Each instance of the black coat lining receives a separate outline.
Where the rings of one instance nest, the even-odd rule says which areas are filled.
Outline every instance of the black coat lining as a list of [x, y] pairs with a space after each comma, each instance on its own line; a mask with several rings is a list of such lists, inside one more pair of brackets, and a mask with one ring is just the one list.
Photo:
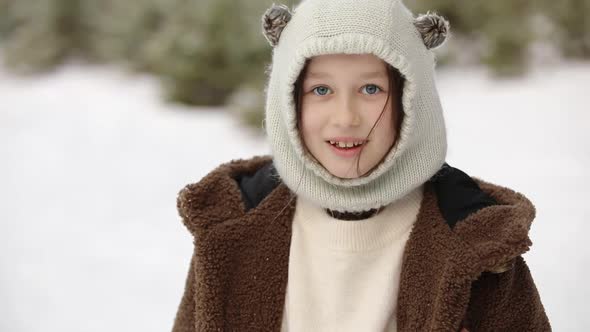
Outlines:
[[[440, 211], [450, 228], [454, 227], [456, 223], [473, 213], [485, 207], [498, 204], [493, 198], [482, 190], [472, 178], [464, 172], [445, 163], [441, 168], [429, 181], [434, 185], [434, 189], [438, 199], [438, 203]], [[280, 179], [271, 161], [253, 174], [240, 174], [236, 179], [239, 185], [245, 205], [247, 211], [255, 207], [269, 194], [279, 185]], [[348, 213], [343, 212], [332, 216], [343, 216], [339, 219], [352, 220]]]

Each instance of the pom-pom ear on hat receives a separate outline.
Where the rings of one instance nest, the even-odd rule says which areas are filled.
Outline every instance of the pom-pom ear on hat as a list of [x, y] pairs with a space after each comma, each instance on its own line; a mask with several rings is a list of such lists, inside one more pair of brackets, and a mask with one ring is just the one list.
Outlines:
[[273, 4], [269, 9], [267, 9], [262, 18], [263, 33], [270, 45], [274, 47], [278, 44], [280, 36], [284, 28], [291, 19], [292, 15], [288, 7], [284, 5], [280, 4], [280, 5]]
[[420, 15], [414, 20], [414, 24], [422, 36], [425, 46], [429, 49], [433, 49], [443, 44], [447, 37], [450, 29], [450, 24], [445, 18], [434, 13], [427, 12], [427, 14]]

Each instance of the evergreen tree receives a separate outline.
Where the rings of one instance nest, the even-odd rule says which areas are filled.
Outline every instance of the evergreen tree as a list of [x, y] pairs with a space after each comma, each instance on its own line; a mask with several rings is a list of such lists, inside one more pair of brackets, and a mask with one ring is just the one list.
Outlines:
[[543, 4], [546, 14], [556, 27], [556, 31], [552, 37], [553, 41], [560, 46], [564, 56], [575, 58], [590, 58], [590, 1], [586, 0], [569, 0], [553, 1], [545, 0]]
[[[526, 51], [534, 36], [529, 22], [530, 16], [534, 11], [533, 5], [527, 0], [516, 0], [508, 2], [494, 1], [448, 0], [409, 0], [408, 5], [418, 12], [435, 11], [444, 16], [450, 21], [452, 34], [458, 38], [464, 38], [472, 41], [472, 45], [483, 45], [475, 50], [467, 50], [462, 47], [453, 48], [451, 52], [459, 56], [458, 52], [475, 51], [479, 53], [475, 56], [479, 61], [488, 65], [497, 75], [511, 75], [523, 73], [526, 69]], [[452, 37], [447, 48], [452, 48], [455, 41]]]
[[90, 59], [103, 62], [122, 61], [127, 63], [136, 68], [144, 69], [145, 65], [143, 59], [144, 47], [153, 36], [160, 28], [164, 20], [164, 8], [167, 1], [151, 0], [120, 1], [115, 0], [78, 0], [80, 11], [79, 28], [84, 39], [79, 41], [80, 47], [83, 51], [85, 56]]
[[177, 0], [170, 2], [170, 10], [165, 13], [166, 22], [148, 43], [145, 49], [146, 63], [163, 77], [168, 95], [171, 99], [191, 104], [208, 105], [218, 105], [223, 103], [231, 92], [245, 81], [261, 80], [264, 62], [268, 61], [270, 53], [260, 32], [260, 12], [265, 7], [258, 1], [238, 2], [231, 0], [199, 0], [195, 1]]
[[13, 70], [23, 72], [32, 72], [52, 67], [60, 62], [69, 54], [74, 43], [76, 30], [75, 25], [77, 9], [77, 0], [47, 0], [45, 1], [10, 1], [4, 4], [8, 18], [4, 22], [4, 27], [7, 38], [3, 44], [4, 58], [5, 63]]

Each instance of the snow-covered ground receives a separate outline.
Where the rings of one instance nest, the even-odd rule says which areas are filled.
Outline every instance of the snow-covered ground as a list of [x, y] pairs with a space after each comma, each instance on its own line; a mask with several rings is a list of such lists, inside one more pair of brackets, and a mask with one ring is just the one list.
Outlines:
[[[268, 153], [264, 140], [241, 128], [230, 116], [216, 109], [195, 111], [162, 103], [157, 82], [151, 77], [131, 75], [117, 69], [70, 64], [50, 75], [31, 78], [16, 78], [0, 70], [0, 313], [0, 331], [20, 332], [166, 331], [170, 329], [184, 286], [192, 245], [192, 239], [176, 215], [176, 193], [187, 183], [197, 181], [218, 164], [236, 158]], [[590, 290], [586, 277], [590, 271], [590, 251], [586, 243], [590, 217], [590, 177], [586, 171], [590, 166], [590, 111], [586, 105], [590, 83], [590, 63], [567, 63], [537, 70], [523, 80], [489, 81], [482, 69], [447, 69], [439, 72], [438, 85], [446, 115], [449, 138], [449, 163], [475, 176], [510, 187], [527, 195], [537, 205], [537, 218], [530, 232], [534, 245], [526, 257], [555, 331], [589, 331], [590, 317], [586, 311]]]

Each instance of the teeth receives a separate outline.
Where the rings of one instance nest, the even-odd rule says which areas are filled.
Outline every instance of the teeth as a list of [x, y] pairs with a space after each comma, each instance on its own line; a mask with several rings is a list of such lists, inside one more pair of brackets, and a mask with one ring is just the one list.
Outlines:
[[343, 142], [333, 141], [329, 141], [329, 143], [340, 148], [350, 148], [362, 145], [364, 143], [360, 142]]

